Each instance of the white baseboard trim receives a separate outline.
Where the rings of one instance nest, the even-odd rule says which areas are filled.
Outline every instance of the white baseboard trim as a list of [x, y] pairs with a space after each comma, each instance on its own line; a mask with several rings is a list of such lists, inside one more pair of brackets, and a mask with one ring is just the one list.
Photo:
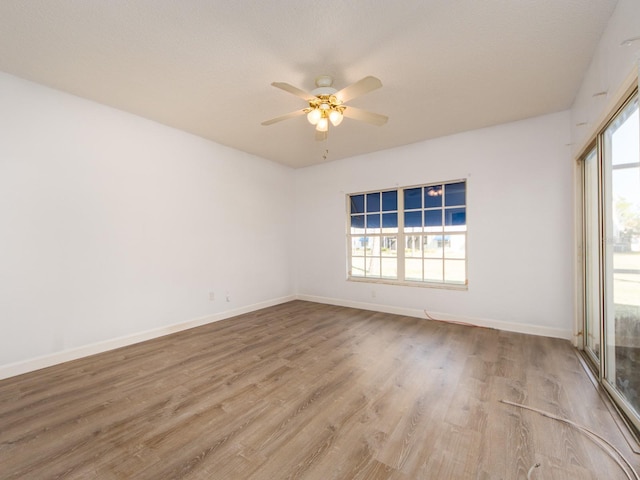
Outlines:
[[[427, 319], [424, 310], [354, 301], [310, 295], [298, 294], [278, 298], [182, 322], [95, 343], [26, 360], [0, 366], [0, 380], [30, 372], [58, 364], [149, 340], [192, 328], [226, 319], [265, 308], [285, 303], [296, 299], [306, 301], [414, 317]], [[570, 330], [533, 325], [506, 322], [495, 320], [472, 317], [457, 316], [439, 312], [428, 312], [432, 317], [447, 321], [464, 323], [475, 326], [485, 327], [508, 331], [571, 340], [575, 337]]]
[[[429, 315], [434, 318], [445, 321], [462, 323], [474, 326], [484, 327], [507, 331], [555, 338], [559, 338], [573, 341], [574, 337], [573, 332], [570, 330], [527, 324], [514, 323], [482, 318], [453, 315], [440, 312], [433, 312], [429, 311]], [[393, 314], [422, 318], [428, 320], [424, 310], [370, 303], [358, 302], [347, 300], [300, 294], [295, 297], [300, 300], [354, 308]]]
[[27, 360], [0, 366], [0, 379], [3, 379], [30, 372], [58, 364], [119, 348], [196, 327], [288, 302], [296, 299], [296, 295], [290, 295], [218, 313], [197, 318], [182, 322], [95, 343], [42, 356]]

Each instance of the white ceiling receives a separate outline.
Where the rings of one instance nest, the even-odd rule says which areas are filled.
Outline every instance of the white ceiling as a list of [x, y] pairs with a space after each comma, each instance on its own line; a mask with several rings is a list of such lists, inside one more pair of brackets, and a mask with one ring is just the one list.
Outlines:
[[[1, 0], [0, 5], [0, 70], [102, 103], [297, 168], [459, 132], [558, 111], [570, 108], [599, 38], [617, 0], [269, 0]], [[354, 106], [389, 116], [389, 123], [379, 128], [347, 118], [339, 127], [330, 129], [327, 142], [314, 141], [314, 129], [302, 116], [266, 127], [260, 122], [306, 106], [303, 100], [269, 85], [274, 81], [287, 82], [310, 92], [316, 75], [333, 74], [338, 90], [370, 74], [381, 79], [383, 87], [348, 103]]]

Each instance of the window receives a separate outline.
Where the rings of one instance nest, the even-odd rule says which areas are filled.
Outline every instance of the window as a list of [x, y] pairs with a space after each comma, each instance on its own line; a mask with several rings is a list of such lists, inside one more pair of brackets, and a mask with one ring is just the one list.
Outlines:
[[463, 286], [467, 285], [466, 268], [466, 181], [449, 182], [348, 195], [348, 232], [349, 280], [374, 280], [411, 285], [440, 285]]
[[398, 250], [398, 190], [376, 192], [350, 196], [350, 229], [351, 258], [350, 277], [372, 278], [397, 279]]

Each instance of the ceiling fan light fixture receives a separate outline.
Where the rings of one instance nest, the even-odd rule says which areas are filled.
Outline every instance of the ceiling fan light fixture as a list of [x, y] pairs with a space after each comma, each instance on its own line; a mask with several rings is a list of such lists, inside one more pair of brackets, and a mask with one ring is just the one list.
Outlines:
[[332, 125], [337, 127], [342, 121], [344, 117], [341, 111], [340, 111], [334, 108], [329, 115], [329, 120], [331, 121]]
[[321, 119], [322, 115], [321, 111], [319, 109], [315, 108], [314, 107], [307, 115], [307, 119], [311, 125], [317, 125], [318, 121]]
[[324, 132], [328, 131], [328, 119], [325, 117], [323, 117], [318, 120], [316, 127], [316, 130], [320, 132]]
[[271, 85], [305, 100], [308, 106], [281, 116], [262, 122], [265, 126], [299, 116], [306, 115], [308, 122], [316, 127], [316, 131], [323, 135], [316, 135], [316, 140], [326, 139], [330, 121], [333, 127], [339, 126], [346, 117], [378, 126], [384, 125], [389, 117], [345, 105], [346, 102], [359, 96], [380, 88], [382, 84], [380, 80], [372, 76], [368, 76], [338, 91], [332, 86], [333, 80], [331, 76], [323, 75], [316, 79], [316, 88], [309, 93], [285, 82], [273, 82]]

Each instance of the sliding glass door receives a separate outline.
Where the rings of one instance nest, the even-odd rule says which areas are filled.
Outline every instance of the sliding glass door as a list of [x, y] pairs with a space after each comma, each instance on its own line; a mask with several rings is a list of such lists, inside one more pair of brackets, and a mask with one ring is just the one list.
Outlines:
[[636, 414], [640, 414], [640, 157], [638, 97], [637, 94], [613, 120], [603, 134], [605, 237], [604, 267], [605, 305], [604, 317], [606, 341], [605, 348], [605, 366], [604, 377], [608, 384]]
[[598, 135], [596, 146], [583, 157], [583, 203], [584, 345], [585, 351], [596, 367], [603, 384], [634, 425], [640, 430], [640, 130], [637, 90]]

